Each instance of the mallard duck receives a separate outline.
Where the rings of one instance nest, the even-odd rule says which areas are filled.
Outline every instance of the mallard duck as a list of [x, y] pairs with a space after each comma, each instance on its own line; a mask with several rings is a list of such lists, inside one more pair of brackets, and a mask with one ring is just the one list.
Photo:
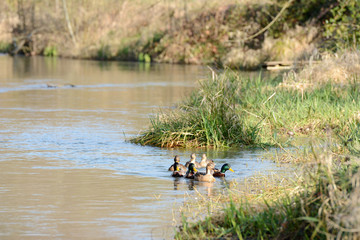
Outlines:
[[195, 165], [195, 168], [200, 168], [200, 164], [199, 163], [194, 160], [196, 160], [196, 156], [195, 153], [192, 153], [190, 156], [190, 161], [186, 162], [185, 167], [186, 167], [188, 168], [191, 162], [192, 163]]
[[174, 177], [182, 177], [186, 174], [185, 173], [183, 169], [180, 169], [179, 164], [180, 163], [175, 162], [174, 165], [174, 170], [171, 176]]
[[221, 168], [220, 172], [218, 169], [214, 169], [214, 171], [213, 176], [216, 177], [225, 177], [225, 172], [228, 170], [232, 171], [233, 173], [234, 171], [228, 163], [225, 163]]
[[212, 174], [212, 170], [214, 169], [214, 165], [215, 164], [211, 163], [206, 166], [206, 174], [198, 172], [194, 175], [194, 179], [197, 181], [206, 182], [214, 182], [216, 181]]
[[168, 171], [173, 171], [175, 170], [174, 165], [176, 163], [178, 163], [178, 167], [179, 167], [181, 171], [185, 171], [186, 173], [186, 169], [187, 169], [184, 165], [180, 163], [180, 158], [177, 154], [174, 158], [174, 164], [173, 164], [169, 167]]
[[204, 168], [208, 165], [206, 164], [213, 163], [214, 163], [214, 161], [209, 159], [207, 159], [207, 157], [205, 153], [202, 155], [202, 158], [199, 164], [201, 168]]
[[196, 174], [197, 170], [195, 167], [194, 163], [190, 163], [187, 171], [185, 175], [185, 178], [194, 179], [194, 175]]

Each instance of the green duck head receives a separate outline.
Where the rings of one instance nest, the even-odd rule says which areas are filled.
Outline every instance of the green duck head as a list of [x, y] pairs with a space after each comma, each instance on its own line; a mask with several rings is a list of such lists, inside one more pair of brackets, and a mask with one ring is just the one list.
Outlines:
[[221, 169], [221, 173], [224, 173], [228, 170], [232, 171], [233, 173], [234, 171], [229, 164], [228, 165], [227, 163], [223, 165]]
[[189, 171], [193, 173], [197, 172], [197, 168], [196, 170], [195, 165], [194, 163], [190, 163], [188, 167]]

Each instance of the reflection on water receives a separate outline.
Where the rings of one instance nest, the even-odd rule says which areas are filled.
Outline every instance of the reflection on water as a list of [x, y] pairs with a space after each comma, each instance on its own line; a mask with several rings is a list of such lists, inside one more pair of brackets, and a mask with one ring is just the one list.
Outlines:
[[[17, 239], [27, 238], [40, 239], [58, 238], [63, 239], [85, 238], [126, 239], [172, 238], [174, 232], [172, 224], [177, 213], [176, 208], [183, 203], [186, 193], [194, 194], [194, 189], [209, 195], [222, 191], [226, 183], [219, 181], [212, 184], [201, 183], [186, 179], [173, 179], [167, 169], [172, 164], [174, 155], [180, 155], [182, 164], [188, 160], [191, 152], [184, 150], [155, 148], [130, 144], [124, 140], [135, 135], [149, 124], [148, 116], [155, 113], [161, 107], [170, 107], [190, 93], [196, 84], [196, 80], [207, 75], [207, 69], [199, 66], [151, 65], [132, 63], [102, 62], [49, 58], [29, 58], [0, 56], [0, 238]], [[216, 162], [218, 167], [228, 161], [236, 172], [227, 174], [228, 181], [252, 175], [254, 172], [276, 168], [272, 163], [259, 160], [259, 151], [206, 151], [207, 155]], [[205, 151], [197, 150], [194, 152], [200, 156]]]

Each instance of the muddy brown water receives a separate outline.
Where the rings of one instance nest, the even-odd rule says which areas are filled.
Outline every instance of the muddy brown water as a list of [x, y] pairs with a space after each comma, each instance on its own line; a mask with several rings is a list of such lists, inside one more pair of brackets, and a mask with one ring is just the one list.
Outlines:
[[[139, 146], [125, 141], [149, 125], [149, 117], [161, 108], [169, 108], [189, 94], [194, 89], [197, 80], [203, 78], [209, 74], [207, 67], [171, 65], [87, 61], [36, 57], [32, 58], [0, 56], [0, 239], [171, 239], [174, 234], [174, 224], [179, 222], [177, 209], [186, 201], [196, 196], [194, 188], [201, 192], [213, 194], [224, 189], [225, 184], [219, 181], [210, 186], [202, 185], [187, 179], [172, 179], [167, 169], [172, 162], [173, 156], [179, 154], [183, 162], [188, 160], [192, 151]], [[227, 180], [240, 179], [260, 171], [266, 172], [278, 169], [272, 162], [259, 160], [262, 152], [250, 151], [207, 151], [208, 156], [221, 166], [225, 162], [230, 163], [235, 172], [227, 174]], [[204, 151], [196, 150], [199, 159]]]

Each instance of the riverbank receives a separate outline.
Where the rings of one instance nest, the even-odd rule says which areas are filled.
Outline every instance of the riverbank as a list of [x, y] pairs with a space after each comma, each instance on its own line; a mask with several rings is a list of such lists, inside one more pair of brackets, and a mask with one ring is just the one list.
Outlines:
[[[353, 157], [339, 161], [334, 159], [331, 152], [324, 150], [320, 154], [313, 152], [314, 161], [310, 161], [299, 171], [290, 180], [283, 176], [266, 176], [254, 177], [235, 186], [229, 186], [228, 192], [210, 199], [203, 196], [201, 203], [197, 203], [195, 207], [187, 203], [182, 211], [183, 217], [182, 223], [177, 230], [176, 239], [286, 239], [356, 239], [360, 238], [359, 197], [360, 190], [357, 182], [359, 178], [359, 158]], [[202, 213], [202, 218], [196, 217], [197, 221], [192, 218], [198, 211]]]
[[[356, 239], [360, 237], [359, 190], [359, 134], [360, 120], [357, 106], [358, 98], [359, 51], [348, 51], [338, 55], [324, 56], [323, 61], [315, 65], [310, 64], [299, 72], [288, 72], [281, 77], [265, 81], [245, 80], [238, 76], [237, 82], [244, 82], [237, 87], [238, 91], [215, 90], [212, 99], [222, 99], [222, 93], [230, 92], [230, 96], [236, 96], [237, 101], [220, 107], [236, 105], [241, 112], [246, 112], [245, 119], [261, 119], [261, 124], [246, 122], [245, 126], [256, 127], [257, 138], [251, 146], [265, 145], [280, 146], [281, 150], [277, 150], [275, 154], [270, 152], [265, 156], [281, 164], [295, 163], [296, 169], [292, 176], [256, 176], [243, 182], [230, 184], [227, 191], [213, 198], [199, 197], [202, 201], [195, 204], [186, 203], [182, 212], [183, 220], [177, 230], [176, 239], [312, 239]], [[302, 141], [298, 144], [301, 148], [281, 148], [293, 140], [297, 135], [313, 141]], [[222, 78], [227, 80], [219, 85], [231, 86], [230, 76], [225, 74], [207, 81], [218, 81]], [[196, 94], [200, 99], [195, 109], [206, 104], [207, 98], [202, 97], [203, 87]], [[225, 108], [223, 112], [235, 114], [230, 108]], [[199, 211], [198, 215], [193, 213]], [[262, 125], [266, 130], [261, 129]]]
[[329, 56], [323, 61], [315, 66], [310, 64], [299, 72], [289, 72], [270, 79], [255, 78], [255, 79], [246, 78], [235, 72], [229, 71], [217, 74], [214, 71], [212, 77], [199, 81], [199, 86], [190, 96], [171, 111], [163, 111], [152, 117], [150, 127], [137, 137], [130, 140], [131, 142], [162, 147], [180, 147], [193, 148], [203, 147], [207, 148], [284, 146], [293, 144], [297, 137], [311, 137], [324, 138], [330, 135], [339, 142], [346, 143], [347, 147], [354, 146], [357, 150], [357, 127], [360, 121], [359, 117], [360, 97], [358, 89], [358, 75], [360, 71], [359, 61], [360, 55], [359, 51], [347, 51], [340, 55]]
[[[280, 60], [296, 61], [316, 57], [318, 52], [334, 51], [345, 46], [354, 46], [359, 41], [357, 14], [359, 6], [353, 1], [331, 1], [317, 0], [306, 2], [274, 0], [244, 1], [227, 0], [223, 1], [157, 1], [153, 0], [139, 1], [115, 0], [103, 2], [89, 1], [56, 1], [45, 3], [32, 1], [6, 1], [0, 8], [1, 17], [0, 22], [0, 51], [17, 54], [55, 56], [89, 59], [138, 61], [197, 64], [215, 64], [222, 67], [249, 69], [259, 68], [265, 61]], [[340, 36], [335, 29], [343, 28]]]

